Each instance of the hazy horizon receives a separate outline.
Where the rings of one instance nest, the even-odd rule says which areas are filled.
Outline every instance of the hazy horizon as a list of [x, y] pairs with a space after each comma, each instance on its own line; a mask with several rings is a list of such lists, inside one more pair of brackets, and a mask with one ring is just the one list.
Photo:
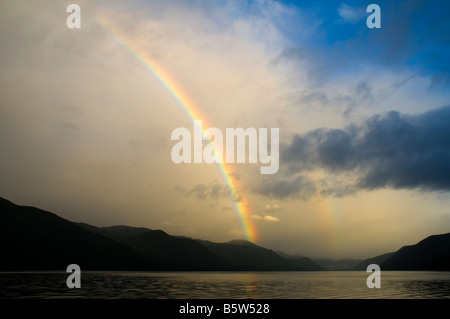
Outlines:
[[[81, 29], [69, 29], [66, 25], [68, 1], [5, 1], [0, 2], [0, 69], [0, 196], [18, 205], [37, 207], [69, 220], [104, 227], [122, 225], [160, 229], [172, 235], [222, 242], [238, 239], [250, 240], [263, 247], [312, 258], [363, 259], [398, 250], [405, 245], [413, 245], [430, 235], [450, 233], [450, 35], [449, 2], [402, 1], [377, 1], [381, 8], [381, 29], [369, 29], [366, 24], [368, 1], [185, 1], [181, 0], [77, 1], [81, 9]], [[261, 163], [229, 164], [175, 164], [171, 158], [171, 132], [178, 127], [193, 131], [193, 120], [202, 120], [205, 128], [279, 128], [280, 138], [279, 170], [276, 174], [260, 175]]]

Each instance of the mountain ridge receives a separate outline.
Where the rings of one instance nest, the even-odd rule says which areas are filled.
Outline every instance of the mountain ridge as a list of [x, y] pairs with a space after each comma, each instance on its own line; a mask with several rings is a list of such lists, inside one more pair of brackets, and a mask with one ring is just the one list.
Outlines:
[[385, 270], [425, 270], [446, 271], [450, 270], [450, 233], [445, 234], [431, 235], [420, 241], [414, 245], [403, 246], [389, 258], [381, 264], [381, 268]]
[[282, 257], [271, 250], [243, 240], [234, 240], [227, 243], [212, 243], [207, 246], [205, 242], [186, 237], [170, 235], [161, 230], [154, 230], [142, 227], [134, 227], [122, 225], [106, 227], [98, 227], [84, 223], [74, 223], [55, 214], [33, 207], [17, 205], [0, 197], [0, 236], [0, 248], [4, 253], [3, 261], [0, 266], [1, 271], [22, 270], [50, 270], [63, 269], [73, 263], [80, 264], [83, 269], [98, 270], [167, 270], [171, 271], [200, 270], [243, 270], [256, 271], [277, 270], [281, 271], [290, 270], [301, 271], [316, 267], [321, 269], [313, 263], [305, 267], [300, 263], [295, 263]]
[[450, 271], [450, 233], [432, 235], [413, 245], [403, 246], [395, 252], [380, 255], [360, 261], [349, 258], [340, 260], [316, 259], [288, 254], [263, 247], [242, 239], [237, 239], [222, 243], [182, 236], [173, 236], [159, 229], [155, 230], [147, 228], [122, 225], [99, 227], [83, 223], [72, 222], [50, 212], [34, 207], [17, 205], [6, 199], [0, 197], [0, 248], [3, 254], [0, 271], [23, 270], [46, 270], [61, 269], [72, 263], [83, 264], [83, 269], [100, 270], [167, 270], [172, 271], [195, 270], [283, 271], [364, 270], [371, 263], [379, 264], [382, 270], [435, 270]]
[[119, 270], [123, 269], [138, 270], [155, 270], [171, 268], [169, 264], [157, 259], [137, 254], [128, 246], [118, 243], [110, 239], [88, 231], [77, 225], [52, 213], [29, 206], [18, 206], [7, 200], [0, 198], [0, 248], [2, 252], [2, 261], [0, 265], [0, 270], [6, 271], [11, 270], [54, 270], [63, 268], [72, 263], [78, 262], [84, 264], [87, 268], [95, 270], [106, 269]]

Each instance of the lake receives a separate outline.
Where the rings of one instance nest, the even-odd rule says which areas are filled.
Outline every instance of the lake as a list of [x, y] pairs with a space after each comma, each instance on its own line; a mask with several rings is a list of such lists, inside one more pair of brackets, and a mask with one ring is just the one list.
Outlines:
[[81, 289], [68, 289], [65, 282], [69, 274], [64, 272], [28, 272], [0, 273], [0, 298], [100, 298], [104, 299], [119, 298], [142, 299], [240, 299], [244, 298], [267, 299], [381, 299], [450, 298], [450, 272], [406, 271], [381, 271], [381, 288], [367, 288], [366, 279], [370, 274], [363, 271], [286, 272], [127, 272], [81, 271]]

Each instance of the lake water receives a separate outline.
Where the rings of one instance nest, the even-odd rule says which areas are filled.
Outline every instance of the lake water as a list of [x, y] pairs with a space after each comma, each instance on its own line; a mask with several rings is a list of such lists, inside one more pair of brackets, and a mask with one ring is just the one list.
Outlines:
[[325, 298], [342, 299], [368, 299], [450, 298], [450, 272], [381, 271], [381, 288], [367, 288], [366, 279], [370, 274], [363, 271], [297, 272], [109, 272], [81, 271], [81, 289], [70, 289], [66, 287], [67, 272], [32, 272], [0, 273], [0, 298], [120, 298], [143, 299], [167, 298], [174, 299], [239, 299], [243, 298], [268, 299], [321, 299]]

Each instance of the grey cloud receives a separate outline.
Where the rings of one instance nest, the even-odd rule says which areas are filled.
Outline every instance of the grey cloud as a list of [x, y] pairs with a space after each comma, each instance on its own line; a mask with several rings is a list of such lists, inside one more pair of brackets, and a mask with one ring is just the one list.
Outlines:
[[320, 189], [319, 194], [324, 197], [338, 197], [336, 198], [354, 195], [358, 190], [357, 186], [351, 182], [352, 178], [343, 178], [327, 176], [327, 180], [323, 179], [318, 181], [318, 188]]
[[431, 82], [429, 88], [430, 89], [445, 89], [449, 87], [450, 85], [450, 71], [446, 71], [448, 72], [438, 72], [434, 74], [431, 78]]
[[316, 189], [313, 183], [306, 177], [302, 176], [298, 176], [293, 179], [288, 179], [274, 180], [273, 178], [269, 178], [260, 183], [254, 187], [253, 191], [259, 194], [270, 197], [283, 199], [286, 198], [302, 199], [306, 199], [310, 197], [316, 193]]
[[[209, 200], [217, 201], [222, 198], [230, 198], [230, 191], [229, 187], [218, 182], [215, 181], [208, 185], [201, 183], [196, 185], [189, 189], [186, 189], [182, 187], [178, 186], [175, 187], [175, 190], [187, 197], [193, 196], [197, 199], [202, 201]], [[238, 194], [233, 194], [234, 200], [239, 200]]]
[[335, 92], [330, 92], [325, 89], [315, 88], [317, 89], [307, 89], [297, 92], [290, 97], [289, 102], [289, 106], [294, 109], [309, 110], [326, 110], [327, 108], [331, 108], [341, 112], [345, 117], [358, 108], [372, 108], [377, 105], [394, 92], [405, 83], [407, 83], [409, 78], [388, 87], [374, 89], [373, 84], [367, 80], [359, 81], [352, 86], [349, 87], [349, 91], [347, 93]]

